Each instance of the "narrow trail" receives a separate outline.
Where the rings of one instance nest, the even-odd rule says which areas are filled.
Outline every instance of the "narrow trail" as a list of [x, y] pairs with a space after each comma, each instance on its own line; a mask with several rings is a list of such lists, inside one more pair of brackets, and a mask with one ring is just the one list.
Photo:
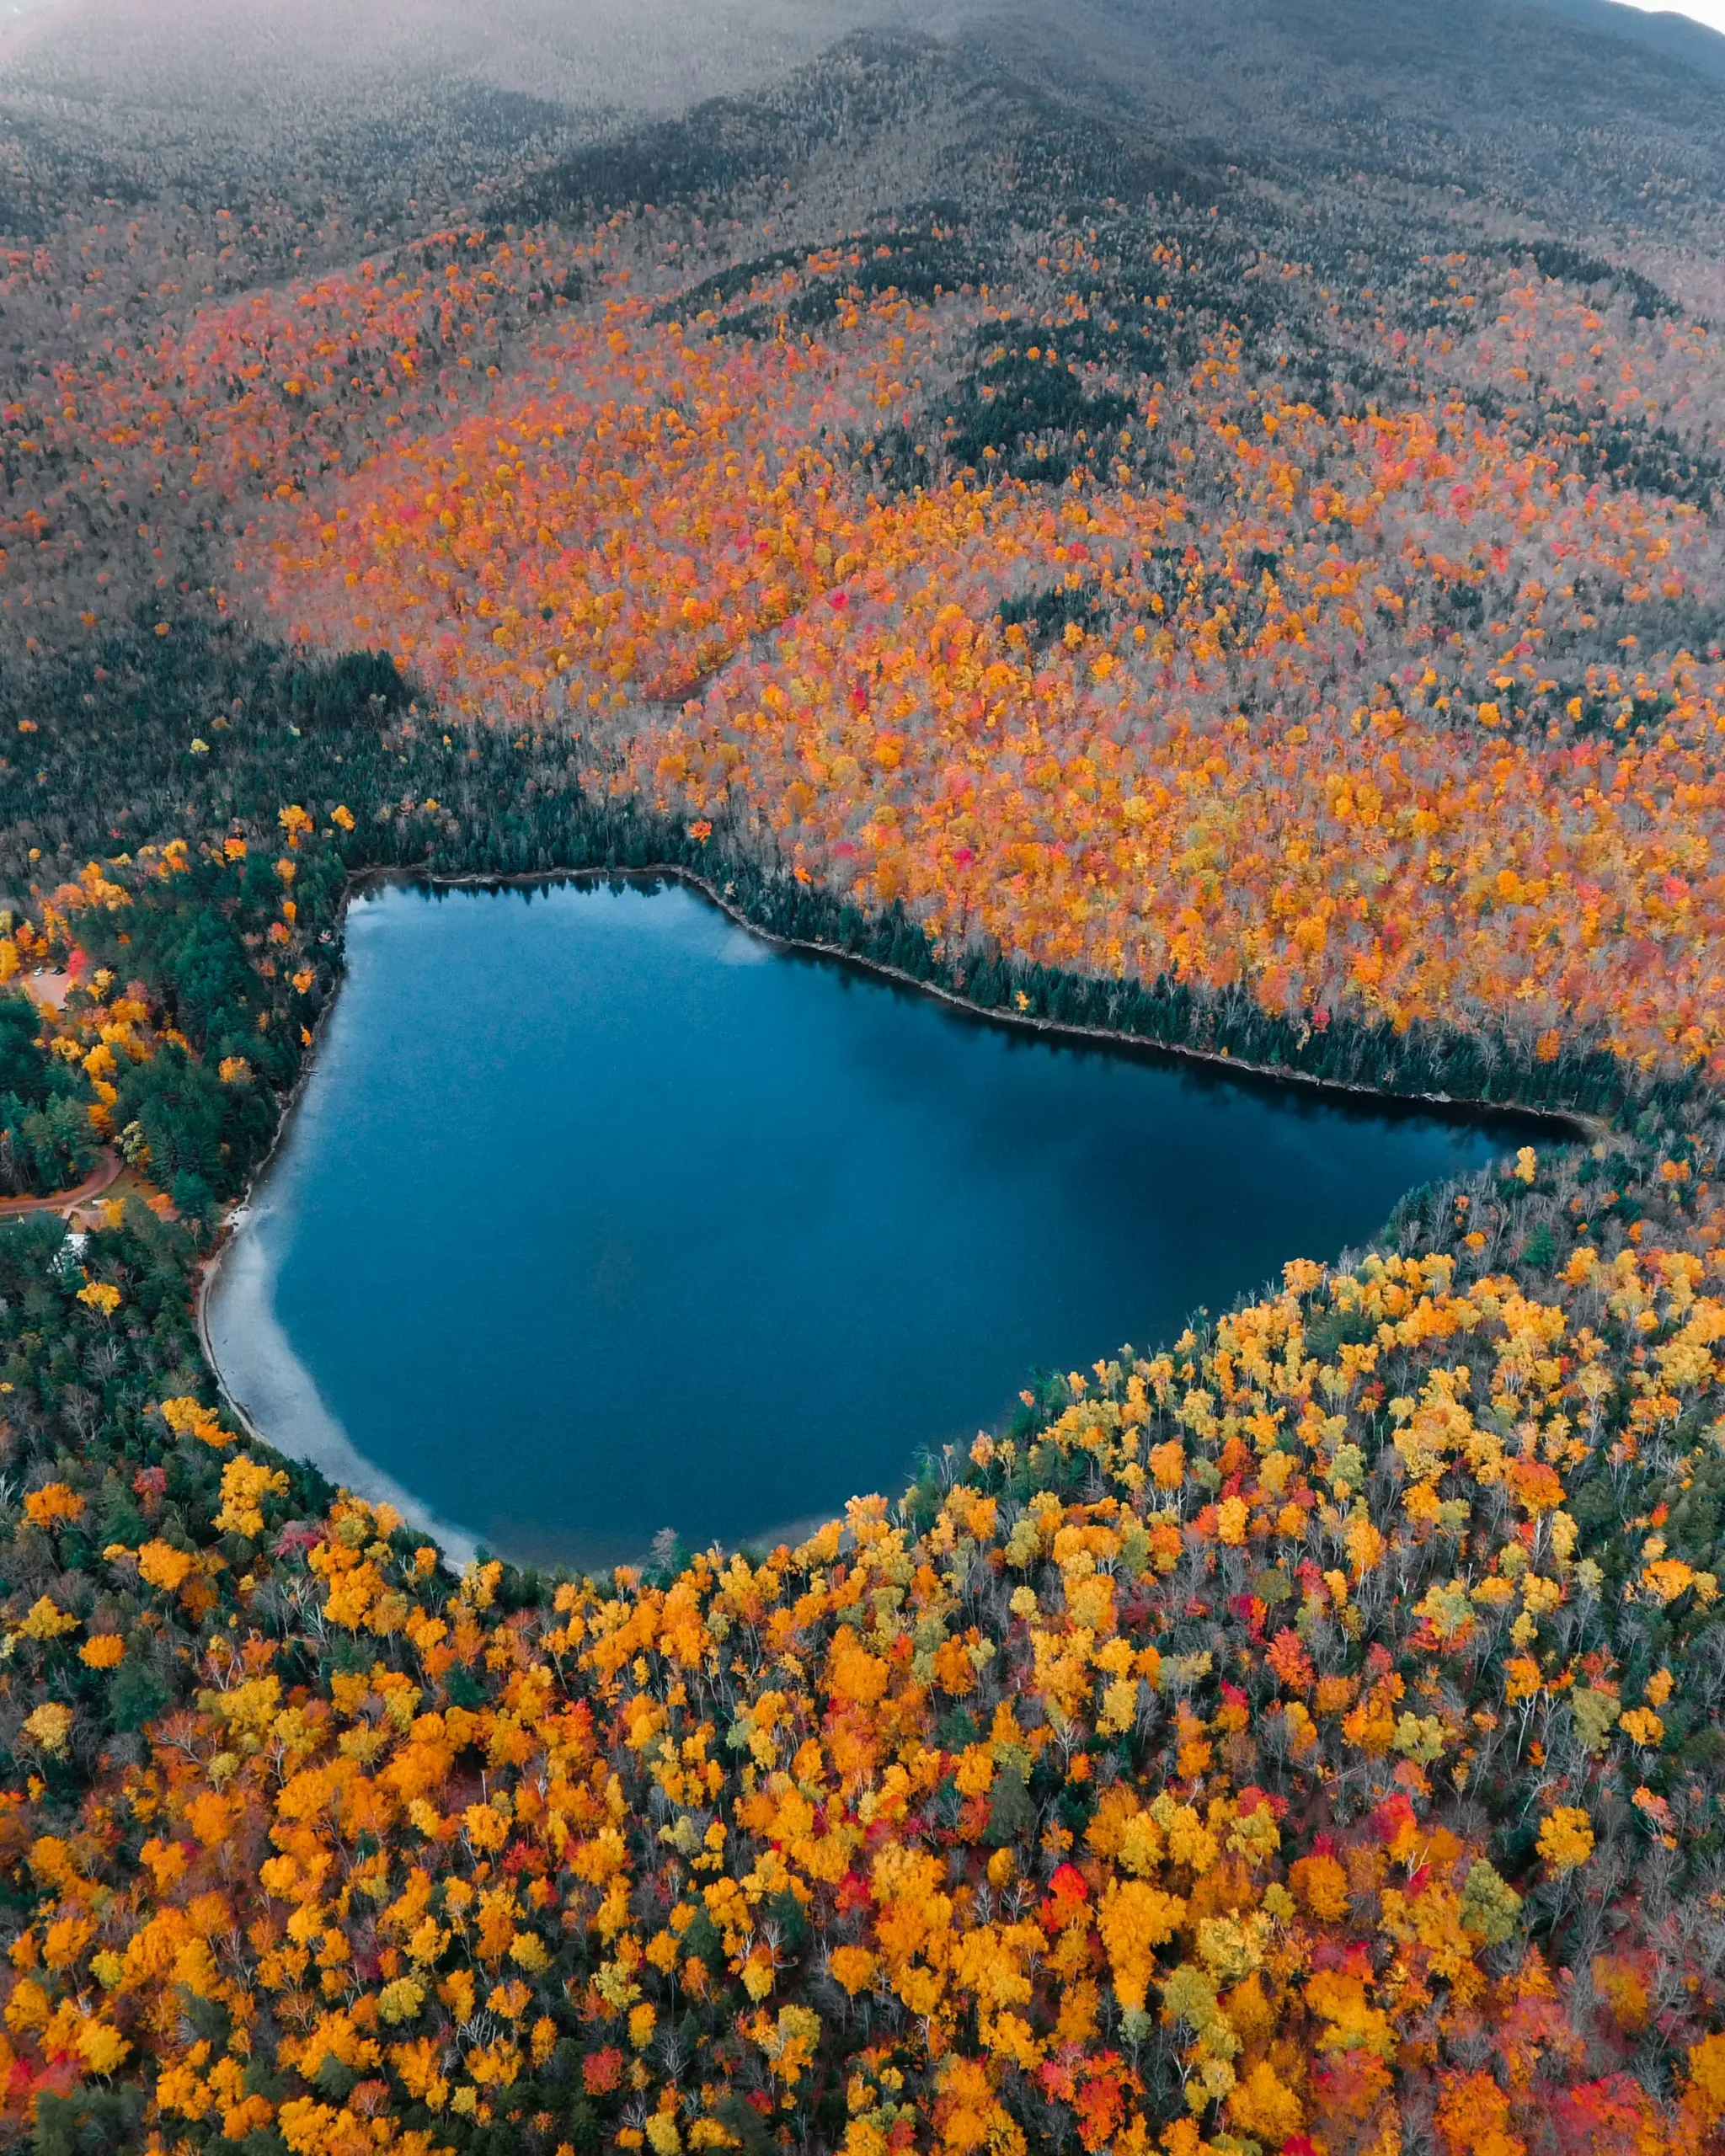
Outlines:
[[66, 1212], [104, 1193], [118, 1178], [125, 1164], [112, 1149], [104, 1149], [99, 1166], [79, 1186], [54, 1193], [0, 1199], [0, 1219], [12, 1219], [38, 1212]]

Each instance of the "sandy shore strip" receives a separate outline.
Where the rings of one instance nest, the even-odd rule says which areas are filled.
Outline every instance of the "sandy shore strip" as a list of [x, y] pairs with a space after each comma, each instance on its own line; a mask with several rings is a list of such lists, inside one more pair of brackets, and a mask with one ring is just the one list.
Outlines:
[[232, 1235], [209, 1270], [197, 1305], [202, 1348], [235, 1418], [254, 1441], [317, 1467], [331, 1482], [372, 1503], [390, 1505], [403, 1519], [439, 1545], [447, 1563], [462, 1572], [475, 1560], [478, 1537], [443, 1518], [360, 1454], [322, 1397], [313, 1377], [299, 1359], [274, 1313], [274, 1271], [264, 1234]]

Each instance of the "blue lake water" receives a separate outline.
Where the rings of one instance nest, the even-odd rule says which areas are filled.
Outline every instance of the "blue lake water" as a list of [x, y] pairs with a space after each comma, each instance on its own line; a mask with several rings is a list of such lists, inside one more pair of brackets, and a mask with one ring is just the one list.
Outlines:
[[1242, 1084], [1166, 1061], [1054, 1043], [965, 1017], [838, 964], [774, 952], [687, 890], [588, 883], [492, 891], [387, 888], [355, 899], [347, 919], [347, 976], [300, 1107], [217, 1278], [208, 1314], [216, 1358], [232, 1393], [271, 1440], [367, 1494], [391, 1497], [462, 1555], [476, 1541], [516, 1559], [595, 1566], [635, 1557], [667, 1525], [692, 1545], [739, 1542], [830, 1515], [852, 1493], [900, 1492], [921, 1450], [998, 1423], [1034, 1367], [1067, 1369], [1171, 1338], [1195, 1305], [1220, 1310], [1298, 1255], [1327, 1257], [1372, 1235], [1410, 1186], [1471, 1169], [1521, 1140], [1521, 1133]]

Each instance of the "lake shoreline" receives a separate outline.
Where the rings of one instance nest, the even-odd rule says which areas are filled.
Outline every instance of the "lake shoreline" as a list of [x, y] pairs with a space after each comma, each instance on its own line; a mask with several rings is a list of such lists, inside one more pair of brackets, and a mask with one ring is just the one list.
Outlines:
[[[200, 1349], [216, 1380], [226, 1412], [238, 1423], [250, 1443], [317, 1470], [338, 1489], [344, 1489], [371, 1503], [387, 1503], [411, 1526], [436, 1545], [443, 1566], [460, 1579], [486, 1550], [492, 1555], [483, 1540], [464, 1527], [444, 1520], [346, 1440], [362, 1473], [357, 1479], [341, 1482], [330, 1472], [330, 1464], [269, 1436], [227, 1383], [215, 1354], [208, 1324], [208, 1299], [216, 1289], [222, 1260], [231, 1253], [247, 1209], [237, 1208], [224, 1228], [221, 1244], [202, 1270], [194, 1306]], [[716, 1540], [702, 1549], [725, 1561], [740, 1553], [798, 1546], [832, 1524], [846, 1529], [842, 1508], [782, 1522], [731, 1541]], [[625, 1557], [590, 1566], [560, 1559], [525, 1557], [507, 1561], [573, 1577], [595, 1577], [614, 1572], [619, 1566], [650, 1567], [654, 1561], [650, 1545]]]
[[[339, 934], [354, 898], [379, 889], [494, 891], [601, 883], [681, 886], [702, 898], [729, 923], [767, 950], [847, 965], [866, 977], [922, 993], [957, 1016], [1054, 1043], [1077, 1044], [1172, 1068], [1204, 1066], [1210, 1075], [1242, 1081], [1247, 1092], [1276, 1092], [1297, 1083], [1305, 1099], [1415, 1115], [1436, 1110], [1456, 1123], [1524, 1122], [1530, 1132], [1562, 1133], [1572, 1144], [1597, 1140], [1611, 1126], [1575, 1112], [1540, 1110], [1442, 1095], [1397, 1092], [1245, 1061], [1221, 1052], [1158, 1042], [1116, 1030], [980, 1006], [954, 990], [916, 977], [886, 962], [811, 939], [782, 936], [756, 924], [731, 895], [701, 873], [677, 862], [623, 868], [609, 865], [509, 874], [442, 875], [409, 864], [361, 871], [349, 877], [336, 920]], [[227, 1410], [252, 1442], [311, 1465], [334, 1479], [355, 1466], [397, 1508], [415, 1525], [444, 1546], [456, 1570], [471, 1561], [479, 1538], [435, 1515], [350, 1443], [298, 1450], [270, 1435], [230, 1384], [215, 1353], [210, 1310], [238, 1235], [280, 1157], [313, 1075], [324, 1033], [348, 979], [346, 960], [320, 1012], [294, 1086], [286, 1097], [270, 1149], [249, 1177], [239, 1202], [225, 1214], [213, 1248], [198, 1271], [194, 1313], [200, 1347]], [[745, 1536], [737, 1546], [758, 1546], [759, 1537]], [[358, 1481], [339, 1484], [367, 1496]]]
[[1150, 1039], [1141, 1035], [977, 1004], [959, 991], [911, 974], [884, 961], [816, 940], [785, 937], [757, 924], [737, 902], [702, 874], [681, 864], [665, 862], [623, 869], [608, 867], [538, 871], [511, 875], [448, 875], [406, 867], [361, 871], [350, 879], [349, 890], [398, 883], [432, 889], [501, 889], [595, 881], [667, 881], [697, 891], [736, 926], [772, 948], [836, 962], [928, 996], [975, 1022], [999, 1025], [1046, 1039], [1084, 1042], [1111, 1050], [1204, 1065], [1218, 1075], [1274, 1086], [1300, 1086], [1316, 1097], [1334, 1097], [1382, 1108], [1440, 1109], [1459, 1120], [1524, 1121], [1530, 1129], [1565, 1129], [1576, 1143], [1592, 1144], [1610, 1137], [1615, 1127], [1606, 1119], [1575, 1110], [1537, 1107], [1441, 1093], [1401, 1091], [1234, 1058], [1227, 1052]]
[[[334, 1488], [346, 1490], [375, 1505], [387, 1505], [438, 1548], [446, 1565], [460, 1577], [476, 1559], [479, 1539], [459, 1524], [445, 1518], [357, 1448], [324, 1404], [316, 1385], [283, 1336], [280, 1348], [292, 1368], [284, 1373], [291, 1388], [307, 1396], [306, 1411], [319, 1428], [315, 1437], [299, 1436], [292, 1444], [269, 1436], [222, 1374], [209, 1326], [208, 1298], [240, 1243], [236, 1230], [246, 1215], [237, 1212], [216, 1252], [203, 1269], [194, 1307], [200, 1349], [217, 1379], [225, 1409], [252, 1442], [316, 1470]], [[269, 1283], [254, 1288], [254, 1296], [268, 1299]]]

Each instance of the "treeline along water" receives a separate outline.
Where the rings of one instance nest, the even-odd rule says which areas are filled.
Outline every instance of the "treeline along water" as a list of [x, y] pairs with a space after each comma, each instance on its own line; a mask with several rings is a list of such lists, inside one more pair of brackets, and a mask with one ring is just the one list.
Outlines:
[[852, 1493], [901, 1489], [920, 1450], [998, 1422], [1033, 1373], [1170, 1338], [1195, 1305], [1220, 1310], [1294, 1255], [1328, 1256], [1373, 1234], [1410, 1186], [1479, 1166], [1525, 1134], [1399, 1109], [1370, 1110], [1130, 1055], [1023, 1037], [836, 963], [774, 952], [687, 889], [610, 883], [485, 890], [385, 887], [357, 899], [347, 917], [348, 977], [300, 1107], [211, 1299], [211, 1338], [227, 1385], [276, 1443], [514, 1557], [595, 1565], [637, 1556], [667, 1525], [690, 1544], [745, 1540], [832, 1513]]

